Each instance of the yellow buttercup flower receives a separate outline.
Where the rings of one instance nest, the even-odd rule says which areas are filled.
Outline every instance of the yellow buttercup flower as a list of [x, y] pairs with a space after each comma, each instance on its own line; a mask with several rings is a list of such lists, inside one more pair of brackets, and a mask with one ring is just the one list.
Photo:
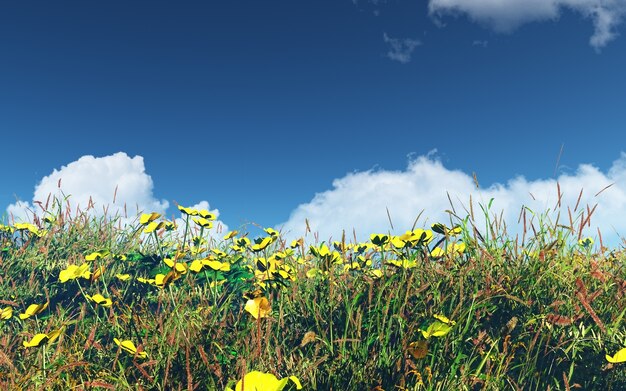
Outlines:
[[198, 225], [206, 229], [209, 229], [213, 227], [213, 222], [208, 219], [201, 217], [193, 217], [192, 220], [193, 221]]
[[143, 232], [146, 233], [151, 233], [155, 231], [165, 227], [165, 223], [163, 221], [156, 223], [158, 222], [151, 221], [146, 227]]
[[93, 252], [85, 256], [85, 260], [88, 261], [94, 261], [105, 257], [109, 255], [111, 253], [110, 252], [106, 250], [101, 250], [103, 251], [99, 251]]
[[444, 256], [445, 254], [444, 250], [439, 247], [436, 247], [432, 250], [431, 251], [430, 256], [433, 258], [440, 258]]
[[223, 239], [226, 240], [232, 239], [234, 237], [238, 234], [238, 231], [234, 230], [233, 231], [229, 231], [224, 237]]
[[302, 238], [298, 238], [300, 239], [296, 239], [291, 242], [290, 247], [293, 249], [297, 247], [303, 246], [304, 242], [304, 239]]
[[180, 274], [184, 274], [187, 273], [187, 267], [186, 263], [182, 262], [177, 262], [170, 258], [164, 258], [163, 260], [165, 264]]
[[38, 227], [32, 224], [28, 223], [15, 223], [13, 226], [15, 230], [22, 231], [26, 230], [32, 233], [37, 236], [41, 236], [43, 231], [40, 231]]
[[141, 351], [139, 352], [137, 348], [133, 342], [129, 340], [120, 341], [119, 339], [115, 338], [114, 337], [114, 342], [123, 350], [135, 357], [144, 358], [144, 359], [148, 357], [148, 355], [145, 351]]
[[268, 237], [256, 239], [255, 244], [251, 246], [252, 251], [257, 252], [261, 251], [268, 247], [274, 241], [274, 237], [272, 236], [268, 236]]
[[272, 228], [265, 228], [264, 231], [268, 234], [273, 237], [275, 237], [279, 236], [279, 232], [275, 230]]
[[457, 243], [452, 243], [448, 244], [446, 251], [447, 254], [463, 254], [466, 248], [466, 247], [465, 243], [461, 242]]
[[46, 343], [52, 342], [59, 337], [62, 332], [62, 328], [51, 332], [47, 334], [40, 333], [35, 335], [30, 341], [23, 341], [23, 346], [28, 348], [31, 347], [37, 347], [42, 345]]
[[0, 320], [6, 320], [10, 319], [13, 315], [13, 308], [11, 307], [5, 307], [4, 309], [0, 310]]
[[129, 274], [116, 274], [116, 278], [122, 281], [126, 281], [130, 279], [131, 277], [131, 275]]
[[[257, 371], [253, 371], [246, 374], [243, 379], [238, 381], [235, 387], [235, 391], [279, 391], [283, 390], [289, 381], [293, 382], [298, 390], [302, 389], [302, 386], [299, 380], [296, 376], [291, 376], [280, 380], [272, 374], [268, 373], [264, 373]], [[232, 389], [228, 389], [228, 391], [232, 391]]]
[[252, 315], [255, 319], [267, 317], [271, 309], [269, 302], [266, 297], [256, 297], [258, 298], [251, 299], [246, 302], [244, 309]]
[[622, 348], [622, 349], [615, 353], [614, 356], [609, 356], [608, 354], [605, 356], [607, 361], [611, 363], [618, 363], [625, 362], [626, 360], [626, 348]]
[[152, 213], [146, 214], [142, 214], [140, 217], [140, 221], [139, 221], [141, 225], [145, 225], [155, 220], [161, 216], [159, 213], [153, 212]]
[[230, 264], [227, 262], [222, 262], [215, 260], [207, 259], [201, 260], [203, 265], [208, 267], [216, 271], [230, 271]]
[[45, 310], [48, 306], [49, 302], [47, 302], [43, 304], [32, 304], [27, 308], [25, 312], [19, 315], [20, 319], [24, 320], [40, 313]]
[[202, 218], [209, 220], [214, 220], [216, 219], [216, 215], [212, 213], [205, 209], [202, 209], [198, 211], [198, 215]]
[[89, 300], [101, 306], [106, 307], [111, 307], [112, 305], [112, 301], [110, 298], [106, 298], [100, 294], [96, 294], [92, 296], [85, 294], [85, 297]]
[[79, 278], [90, 279], [91, 275], [90, 268], [90, 264], [85, 263], [81, 265], [70, 265], [65, 269], [60, 272], [59, 277], [59, 281], [62, 283]]
[[187, 215], [194, 216], [198, 215], [198, 210], [191, 208], [187, 207], [183, 207], [179, 205], [177, 205], [177, 207], [182, 213]]
[[204, 265], [203, 266], [203, 261], [197, 259], [193, 261], [192, 262], [189, 267], [189, 270], [193, 271], [191, 272], [199, 273], [202, 269]]

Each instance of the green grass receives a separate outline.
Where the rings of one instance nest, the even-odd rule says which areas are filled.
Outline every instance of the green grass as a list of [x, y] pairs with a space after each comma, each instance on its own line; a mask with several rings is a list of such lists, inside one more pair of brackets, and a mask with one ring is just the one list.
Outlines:
[[[505, 225], [481, 206], [487, 222], [479, 227], [471, 213], [463, 220], [450, 213], [461, 232], [456, 236], [440, 227], [415, 232], [402, 239], [380, 235], [365, 243], [286, 243], [278, 233], [268, 230], [264, 237], [246, 242], [243, 233], [221, 242], [207, 236], [208, 223], [188, 214], [182, 236], [163, 224], [147, 234], [150, 221], [120, 230], [116, 221], [82, 215], [72, 218], [59, 207], [33, 226], [2, 226], [0, 233], [0, 308], [7, 319], [0, 320], [0, 390], [60, 389], [225, 390], [254, 369], [281, 377], [296, 376], [307, 390], [615, 390], [626, 389], [626, 363], [609, 363], [605, 357], [625, 347], [626, 279], [624, 251], [578, 243], [590, 214], [580, 214], [566, 225], [551, 221], [548, 214], [524, 222], [524, 237], [507, 237]], [[272, 311], [257, 319], [243, 307], [261, 297], [267, 298]], [[88, 264], [88, 273], [61, 283], [59, 276], [69, 265]], [[62, 334], [33, 348], [24, 346], [35, 334], [58, 331]], [[17, 317], [31, 305], [49, 303], [43, 311], [25, 320]], [[466, 246], [436, 258], [430, 255], [435, 246], [444, 249], [455, 243]], [[119, 347], [113, 339], [132, 341], [137, 347], [137, 356]], [[98, 293], [113, 301], [109, 308], [85, 299]], [[190, 270], [194, 260], [204, 260], [200, 271]], [[185, 266], [167, 266], [164, 258]], [[435, 314], [450, 318], [450, 324], [436, 318]], [[117, 274], [131, 274], [128, 280], [117, 279]], [[438, 327], [441, 335], [426, 332]]]

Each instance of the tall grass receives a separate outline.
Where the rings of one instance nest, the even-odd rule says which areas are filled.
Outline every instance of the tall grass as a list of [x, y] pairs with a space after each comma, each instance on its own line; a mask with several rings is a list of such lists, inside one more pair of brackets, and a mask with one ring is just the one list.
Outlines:
[[[473, 204], [463, 219], [450, 210], [451, 224], [414, 230], [402, 236], [379, 234], [364, 242], [305, 243], [303, 239], [289, 243], [270, 228], [265, 236], [250, 241], [242, 232], [222, 241], [207, 235], [213, 217], [207, 212], [182, 208], [187, 226], [175, 228], [157, 215], [143, 215], [136, 225], [120, 228], [117, 220], [81, 214], [72, 218], [57, 204], [31, 226], [17, 224], [0, 226], [0, 310], [0, 389], [59, 389], [225, 390], [254, 370], [273, 374], [280, 378], [296, 376], [307, 390], [517, 390], [626, 389], [626, 364], [609, 363], [605, 357], [625, 347], [626, 280], [622, 249], [606, 249], [580, 237], [593, 212], [589, 207], [563, 224], [547, 215], [521, 216], [522, 236], [508, 237], [505, 223], [481, 204], [483, 223], [477, 223]], [[59, 278], [69, 265], [85, 265], [87, 271], [61, 282]], [[17, 316], [31, 305], [48, 303], [44, 310], [23, 320]], [[25, 347], [38, 334], [47, 334], [38, 345]], [[87, 300], [99, 293], [113, 304]], [[260, 305], [265, 297], [270, 308]]]

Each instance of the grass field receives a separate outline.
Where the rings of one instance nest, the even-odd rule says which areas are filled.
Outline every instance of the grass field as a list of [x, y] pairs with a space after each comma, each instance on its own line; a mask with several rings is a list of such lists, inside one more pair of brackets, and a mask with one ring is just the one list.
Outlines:
[[0, 225], [0, 389], [7, 390], [126, 390], [275, 390], [286, 389], [333, 390], [623, 390], [626, 383], [626, 329], [623, 321], [626, 310], [626, 254], [620, 249], [606, 249], [596, 234], [596, 241], [581, 236], [594, 212], [588, 208], [570, 210], [563, 222], [546, 215], [522, 215], [523, 234], [509, 238], [502, 221], [490, 215], [488, 204], [480, 208], [484, 222], [478, 225], [473, 206], [466, 217], [451, 212], [448, 223], [415, 228], [400, 236], [374, 232], [369, 241], [358, 242], [338, 233], [340, 240], [329, 243], [303, 239], [286, 242], [281, 233], [268, 229], [258, 238], [248, 238], [244, 232], [224, 232], [214, 239], [207, 234], [214, 218], [209, 212], [180, 207], [185, 226], [177, 226], [155, 213], [138, 216], [134, 225], [121, 229], [116, 218], [71, 216], [55, 200], [34, 224]]

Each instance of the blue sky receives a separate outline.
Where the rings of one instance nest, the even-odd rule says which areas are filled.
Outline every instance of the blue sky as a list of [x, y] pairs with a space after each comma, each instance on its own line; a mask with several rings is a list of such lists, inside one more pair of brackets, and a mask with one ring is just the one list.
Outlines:
[[[5, 167], [0, 203], [2, 211], [18, 199], [30, 203], [47, 188], [43, 180], [57, 170], [69, 185], [74, 175], [94, 178], [89, 164], [108, 166], [107, 181], [92, 189], [75, 177], [73, 192], [112, 194], [104, 187], [123, 184], [130, 189], [124, 201], [173, 212], [174, 201], [188, 206], [204, 201], [220, 212], [220, 220], [233, 229], [250, 220], [269, 227], [287, 223], [293, 230], [308, 212], [319, 226], [353, 226], [360, 216], [367, 220], [362, 229], [382, 229], [381, 210], [388, 225], [384, 204], [400, 222], [421, 204], [435, 217], [445, 205], [422, 195], [436, 191], [438, 197], [476, 173], [482, 188], [497, 194], [516, 215], [528, 192], [511, 184], [522, 175], [528, 188], [570, 180], [574, 203], [580, 187], [587, 186], [590, 194], [613, 182], [610, 208], [620, 207], [626, 180], [621, 175], [626, 94], [626, 39], [620, 36], [626, 1], [615, 1], [610, 6], [598, 0], [514, 0], [498, 7], [485, 0], [375, 1], [221, 1], [193, 1], [180, 2], [150, 1], [65, 2], [23, 1], [0, 5], [0, 126]], [[418, 164], [439, 173], [440, 182], [408, 175]], [[79, 171], [62, 171], [85, 155], [103, 159], [83, 162]], [[344, 214], [336, 212], [351, 207], [379, 216], [370, 221], [362, 213]], [[369, 186], [391, 176], [393, 185]], [[471, 188], [457, 188], [460, 201]], [[414, 190], [417, 205], [404, 198]], [[118, 179], [131, 172], [131, 181]]]

